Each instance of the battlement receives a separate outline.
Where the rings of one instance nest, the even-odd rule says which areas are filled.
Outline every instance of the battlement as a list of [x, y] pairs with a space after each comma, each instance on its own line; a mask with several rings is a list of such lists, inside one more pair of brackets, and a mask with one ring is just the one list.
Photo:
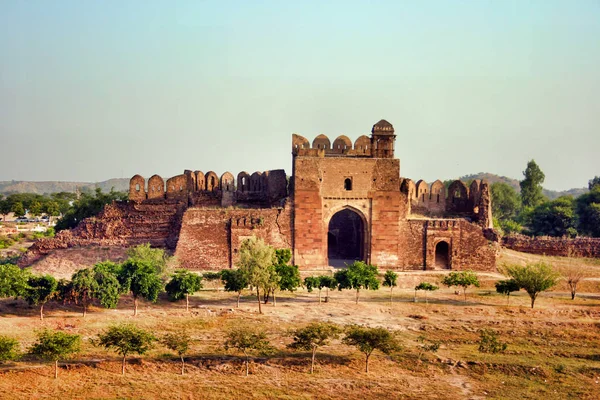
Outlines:
[[332, 143], [326, 135], [322, 134], [318, 135], [311, 143], [303, 136], [296, 134], [292, 134], [292, 153], [294, 156], [311, 157], [360, 157], [383, 158], [394, 158], [394, 144], [395, 138], [393, 126], [385, 120], [381, 120], [374, 125], [371, 131], [371, 137], [364, 135], [359, 136], [354, 143], [345, 135], [338, 136]]
[[147, 180], [140, 175], [136, 175], [131, 178], [129, 188], [129, 200], [139, 202], [165, 202], [172, 201], [185, 202], [191, 206], [231, 206], [237, 204], [245, 204], [251, 206], [269, 206], [281, 201], [287, 197], [287, 178], [284, 170], [275, 170], [250, 173], [243, 171], [237, 174], [237, 180], [231, 172], [224, 172], [220, 177], [213, 171], [208, 172], [185, 170], [183, 174], [175, 176], [165, 180], [158, 175], [154, 175]]
[[435, 217], [447, 215], [457, 215], [470, 216], [479, 221], [484, 221], [485, 227], [491, 227], [490, 187], [487, 181], [475, 180], [468, 186], [460, 180], [453, 181], [447, 189], [441, 181], [437, 180], [430, 185], [422, 179], [415, 183], [410, 179], [403, 179], [400, 189], [408, 198], [408, 214], [418, 214]]

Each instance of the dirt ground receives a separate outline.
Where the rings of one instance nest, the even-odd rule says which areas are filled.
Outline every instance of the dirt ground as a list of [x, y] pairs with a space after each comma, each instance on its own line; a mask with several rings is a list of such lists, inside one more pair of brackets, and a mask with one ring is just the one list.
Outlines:
[[[0, 365], [0, 399], [37, 398], [41, 399], [94, 398], [176, 399], [271, 398], [297, 399], [380, 398], [425, 399], [597, 399], [600, 386], [600, 298], [596, 270], [600, 268], [594, 260], [579, 260], [593, 271], [591, 279], [580, 285], [583, 291], [573, 301], [562, 285], [540, 296], [533, 311], [527, 293], [521, 292], [511, 295], [508, 307], [506, 297], [496, 294], [493, 285], [499, 274], [481, 274], [482, 288], [467, 291], [467, 302], [451, 288], [443, 288], [429, 295], [426, 303], [422, 292], [414, 304], [414, 286], [421, 281], [438, 282], [444, 274], [423, 272], [400, 273], [400, 287], [394, 290], [391, 304], [389, 289], [361, 292], [360, 303], [355, 305], [355, 291], [330, 291], [328, 302], [319, 304], [317, 292], [309, 293], [304, 290], [279, 295], [276, 307], [271, 303], [263, 306], [264, 315], [257, 314], [256, 299], [248, 294], [243, 297], [241, 308], [235, 309], [235, 295], [210, 286], [193, 297], [189, 314], [182, 303], [170, 303], [163, 298], [156, 304], [144, 303], [137, 317], [133, 317], [131, 298], [123, 297], [115, 311], [95, 308], [83, 319], [79, 309], [55, 304], [46, 307], [44, 322], [37, 319], [38, 311], [20, 300], [0, 299], [0, 333], [19, 338], [24, 349], [33, 343], [36, 329], [47, 327], [81, 334], [84, 339], [83, 351], [73, 359], [61, 364], [58, 380], [53, 379], [53, 366], [32, 360]], [[309, 354], [287, 350], [285, 346], [291, 341], [289, 331], [312, 321], [328, 321], [342, 325], [351, 324], [386, 327], [396, 332], [403, 347], [398, 353], [388, 356], [376, 352], [371, 358], [369, 374], [364, 372], [364, 356], [355, 349], [335, 341], [318, 352], [315, 374], [309, 375]], [[127, 321], [151, 330], [157, 335], [179, 330], [188, 331], [195, 341], [188, 357], [187, 374], [180, 376], [178, 359], [160, 344], [144, 357], [130, 357], [125, 377], [120, 375], [120, 362], [117, 355], [93, 346], [90, 340], [109, 325]], [[245, 324], [264, 329], [278, 352], [267, 357], [257, 356], [252, 359], [249, 377], [244, 377], [240, 355], [223, 349], [224, 336], [229, 328]], [[503, 354], [485, 354], [478, 351], [480, 329], [494, 329], [509, 346]], [[419, 359], [420, 345], [419, 338], [442, 343], [437, 353], [424, 352]], [[502, 257], [513, 259], [533, 256], [507, 253]]]

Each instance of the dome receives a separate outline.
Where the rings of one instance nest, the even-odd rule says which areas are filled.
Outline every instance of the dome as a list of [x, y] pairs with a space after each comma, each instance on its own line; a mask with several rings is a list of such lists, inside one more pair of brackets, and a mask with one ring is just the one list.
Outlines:
[[383, 119], [373, 125], [372, 132], [373, 133], [393, 134], [394, 133], [394, 129], [391, 123]]

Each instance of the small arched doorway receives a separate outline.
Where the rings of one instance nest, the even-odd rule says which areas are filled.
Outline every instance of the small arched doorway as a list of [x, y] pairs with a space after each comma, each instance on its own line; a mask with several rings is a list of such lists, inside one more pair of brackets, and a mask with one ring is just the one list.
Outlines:
[[436, 244], [435, 251], [435, 267], [437, 268], [450, 269], [450, 250], [449, 245], [446, 241], [441, 241]]
[[351, 262], [355, 260], [364, 260], [364, 222], [360, 215], [356, 212], [349, 209], [344, 209], [334, 214], [329, 223], [327, 236], [329, 264], [333, 266], [343, 266], [345, 262]]

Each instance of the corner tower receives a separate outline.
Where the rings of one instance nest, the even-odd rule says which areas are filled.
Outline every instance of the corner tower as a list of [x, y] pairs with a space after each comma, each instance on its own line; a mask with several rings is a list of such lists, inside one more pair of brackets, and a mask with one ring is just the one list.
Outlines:
[[372, 126], [371, 134], [372, 156], [375, 158], [394, 158], [394, 148], [396, 135], [392, 124], [383, 119]]

